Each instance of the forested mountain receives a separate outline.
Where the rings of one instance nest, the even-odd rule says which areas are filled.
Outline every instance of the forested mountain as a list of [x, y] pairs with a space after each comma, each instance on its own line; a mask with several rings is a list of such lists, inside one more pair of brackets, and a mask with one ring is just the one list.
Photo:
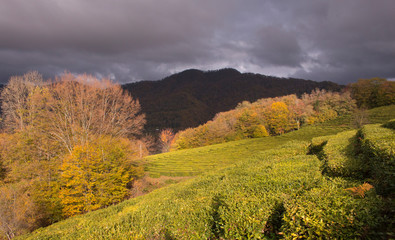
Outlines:
[[216, 113], [229, 110], [235, 107], [239, 103], [243, 101], [255, 101], [262, 98], [281, 96], [291, 94], [295, 94], [299, 95], [306, 92], [310, 92], [316, 88], [337, 91], [343, 87], [333, 82], [316, 82], [309, 80], [290, 78], [281, 78], [250, 73], [241, 73], [234, 69], [224, 69], [213, 71], [204, 71], [193, 69], [189, 69], [165, 78], [159, 81], [143, 81], [134, 83], [126, 84], [123, 87], [131, 92], [132, 96], [139, 99], [143, 111], [146, 115], [147, 122], [146, 129], [153, 132], [156, 129], [171, 128], [179, 130], [200, 125], [213, 118]]

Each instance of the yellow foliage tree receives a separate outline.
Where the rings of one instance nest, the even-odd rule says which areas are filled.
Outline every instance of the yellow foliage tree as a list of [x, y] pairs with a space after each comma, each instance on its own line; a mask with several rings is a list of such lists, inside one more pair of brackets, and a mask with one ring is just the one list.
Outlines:
[[281, 134], [288, 130], [289, 124], [290, 114], [287, 105], [283, 102], [273, 102], [268, 113], [267, 122], [269, 126], [270, 130], [273, 134]]
[[268, 136], [268, 134], [265, 127], [262, 125], [262, 121], [258, 116], [256, 112], [250, 110], [244, 109], [240, 114], [235, 125], [236, 131], [237, 134], [241, 135], [241, 139], [245, 138], [249, 138], [262, 137]]
[[130, 161], [130, 147], [127, 140], [122, 140], [107, 137], [98, 139], [96, 142], [80, 146], [78, 145], [74, 147], [72, 153], [65, 158], [61, 167], [61, 175], [60, 179], [61, 185], [60, 196], [63, 207], [63, 214], [66, 216], [71, 216], [95, 210], [108, 205], [122, 201], [129, 194], [127, 186], [132, 179], [133, 171], [135, 170]]

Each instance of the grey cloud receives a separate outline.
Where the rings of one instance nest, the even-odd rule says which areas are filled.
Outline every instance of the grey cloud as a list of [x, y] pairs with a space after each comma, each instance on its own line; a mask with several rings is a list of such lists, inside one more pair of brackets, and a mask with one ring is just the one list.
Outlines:
[[159, 2], [150, 0], [144, 1], [79, 1], [75, 0], [65, 1], [40, 0], [34, 1], [15, 0], [2, 4], [0, 27], [3, 33], [0, 37], [0, 42], [11, 48], [32, 50], [54, 48], [72, 48], [86, 51], [110, 53], [119, 51], [132, 50], [148, 47], [159, 47], [170, 44], [177, 44], [186, 40], [198, 39], [210, 33], [215, 25], [220, 23], [219, 18], [226, 13], [226, 8], [218, 8], [210, 1], [198, 1], [207, 8], [199, 9], [198, 3], [190, 1], [172, 0]]
[[284, 66], [294, 67], [299, 66], [304, 59], [303, 52], [297, 40], [296, 36], [293, 32], [289, 32], [277, 26], [264, 26], [257, 34], [257, 41], [255, 41], [251, 50], [251, 54], [255, 56], [258, 61], [262, 62], [261, 64]]
[[171, 73], [188, 68], [214, 69], [220, 67], [235, 67], [242, 71], [250, 71], [281, 76], [303, 77], [315, 80], [329, 80], [346, 83], [373, 76], [395, 78], [395, 32], [393, 27], [395, 2], [391, 0], [372, 1], [368, 0], [330, 1], [303, 0], [299, 1], [221, 0], [212, 1], [172, 0], [155, 1], [151, 0], [88, 0], [84, 1], [40, 0], [33, 1], [21, 0], [0, 0], [0, 81], [5, 81], [10, 75], [21, 74], [29, 70], [37, 70], [50, 78], [66, 70], [75, 73], [88, 73], [100, 76], [110, 76], [121, 82], [159, 79]]

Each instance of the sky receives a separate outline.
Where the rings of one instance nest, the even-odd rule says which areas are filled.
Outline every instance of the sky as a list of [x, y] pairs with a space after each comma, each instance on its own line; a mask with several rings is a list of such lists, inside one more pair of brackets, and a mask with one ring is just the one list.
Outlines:
[[19, 75], [32, 70], [38, 71], [48, 79], [68, 71], [75, 74], [87, 73], [99, 77], [108, 77], [119, 83], [133, 82], [143, 80], [159, 80], [171, 74], [191, 68], [206, 70], [213, 70], [223, 68], [234, 68], [242, 72], [250, 72], [281, 77], [292, 77], [323, 81], [331, 81], [343, 84], [354, 82], [361, 78], [379, 77], [395, 80], [395, 0], [389, 0], [297, 0], [266, 0], [94, 0], [0, 0], [0, 82], [6, 82], [10, 76]]

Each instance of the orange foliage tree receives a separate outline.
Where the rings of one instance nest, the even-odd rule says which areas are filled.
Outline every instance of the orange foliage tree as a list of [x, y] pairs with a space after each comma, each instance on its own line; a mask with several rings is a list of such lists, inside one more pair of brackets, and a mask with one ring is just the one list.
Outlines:
[[267, 132], [266, 128], [264, 127], [263, 122], [258, 116], [256, 112], [247, 109], [243, 109], [239, 115], [236, 124], [235, 123], [236, 135], [240, 135], [240, 139], [247, 138], [264, 137], [269, 135]]
[[170, 147], [173, 142], [175, 135], [172, 129], [165, 129], [160, 132], [159, 139], [162, 146], [162, 151], [164, 152], [168, 152], [170, 149]]
[[36, 204], [32, 200], [30, 196], [31, 192], [29, 189], [30, 185], [29, 181], [21, 181], [21, 182], [0, 186], [0, 239], [4, 235], [7, 239], [11, 239], [18, 235], [25, 233], [39, 226], [38, 223], [42, 216]]

